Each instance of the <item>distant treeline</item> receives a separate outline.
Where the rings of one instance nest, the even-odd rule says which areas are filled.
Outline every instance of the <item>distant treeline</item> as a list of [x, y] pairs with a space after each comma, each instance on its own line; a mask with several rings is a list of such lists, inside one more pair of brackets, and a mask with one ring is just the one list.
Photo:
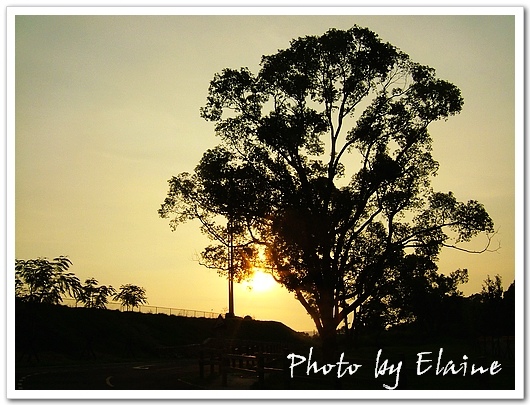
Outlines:
[[[437, 337], [451, 337], [476, 338], [481, 336], [498, 337], [515, 335], [515, 281], [504, 291], [501, 282], [501, 277], [497, 274], [493, 279], [488, 276], [483, 285], [481, 292], [465, 298], [461, 293], [455, 294], [437, 294], [433, 291], [426, 290], [412, 294], [406, 303], [402, 302], [403, 308], [387, 306], [378, 313], [372, 310], [372, 317], [366, 317], [363, 324], [354, 324], [349, 328], [343, 328], [341, 332], [349, 339], [356, 340], [360, 338], [367, 338], [371, 339], [375, 336], [380, 336], [385, 332], [395, 335], [402, 333], [417, 339], [423, 339]], [[387, 325], [384, 320], [390, 316], [385, 312], [390, 312], [395, 316], [393, 325]], [[395, 314], [407, 314], [402, 318]]]

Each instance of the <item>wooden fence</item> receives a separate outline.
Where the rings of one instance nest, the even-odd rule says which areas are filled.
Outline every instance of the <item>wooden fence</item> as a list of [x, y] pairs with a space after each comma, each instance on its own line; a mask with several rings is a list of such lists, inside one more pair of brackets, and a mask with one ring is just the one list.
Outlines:
[[484, 355], [499, 356], [500, 358], [515, 359], [515, 336], [481, 336], [477, 338], [477, 345], [476, 347], [479, 354]]
[[214, 374], [216, 367], [221, 379], [222, 387], [227, 387], [228, 383], [228, 373], [237, 372], [251, 373], [255, 375], [259, 387], [264, 387], [265, 374], [278, 373], [283, 375], [286, 387], [288, 387], [289, 381], [287, 358], [288, 350], [287, 345], [280, 343], [249, 341], [223, 340], [210, 339], [203, 344], [199, 354], [199, 371], [201, 380], [205, 378], [206, 370], [209, 370], [210, 375]]

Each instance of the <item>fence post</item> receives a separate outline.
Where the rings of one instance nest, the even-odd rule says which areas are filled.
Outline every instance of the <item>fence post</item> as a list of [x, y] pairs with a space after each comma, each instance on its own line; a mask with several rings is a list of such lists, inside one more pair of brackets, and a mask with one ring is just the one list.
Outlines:
[[229, 365], [229, 359], [224, 352], [221, 355], [221, 361], [220, 365], [222, 377], [222, 386], [225, 387], [227, 386], [227, 376]]
[[200, 379], [203, 379], [204, 377], [204, 353], [202, 349], [201, 348], [199, 355], [199, 361], [200, 375]]
[[263, 353], [261, 351], [258, 354], [258, 382], [260, 387], [264, 387], [264, 371], [265, 361]]
[[289, 367], [288, 356], [289, 352], [288, 348], [283, 348], [283, 374], [285, 389], [290, 389], [291, 385], [291, 380], [289, 371]]

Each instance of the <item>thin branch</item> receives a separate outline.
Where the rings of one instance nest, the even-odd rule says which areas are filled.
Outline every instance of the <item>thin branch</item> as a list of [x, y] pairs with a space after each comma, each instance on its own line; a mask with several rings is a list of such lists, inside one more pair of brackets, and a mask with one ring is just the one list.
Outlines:
[[199, 212], [196, 205], [195, 205], [194, 209], [196, 217], [197, 217], [210, 235], [216, 240], [220, 243], [225, 246], [228, 246], [228, 242], [225, 241], [214, 229], [211, 224], [208, 223]]
[[455, 222], [446, 223], [437, 225], [427, 228], [420, 229], [416, 232], [414, 232], [398, 241], [395, 242], [396, 245], [400, 245], [404, 248], [409, 247], [414, 247], [407, 245], [407, 242], [410, 242], [420, 235], [430, 233], [434, 231], [453, 226], [460, 224], [457, 221]]
[[489, 248], [491, 244], [493, 237], [498, 234], [498, 231], [493, 232], [495, 233], [485, 235], [487, 236], [488, 241], [486, 245], [483, 249], [479, 250], [473, 250], [467, 249], [454, 245], [450, 245], [442, 243], [443, 248], [444, 247], [453, 249], [467, 253], [475, 254], [479, 254], [487, 252], [497, 252], [500, 250], [501, 246], [500, 241], [498, 243], [498, 247], [494, 249]]

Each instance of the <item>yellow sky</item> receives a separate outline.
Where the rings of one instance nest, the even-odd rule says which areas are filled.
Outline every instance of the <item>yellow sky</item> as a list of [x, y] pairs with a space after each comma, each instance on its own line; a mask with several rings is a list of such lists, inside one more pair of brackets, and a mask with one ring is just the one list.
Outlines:
[[[460, 87], [465, 102], [462, 114], [431, 126], [435, 157], [440, 163], [439, 175], [432, 184], [439, 191], [453, 191], [459, 200], [476, 199], [483, 203], [495, 222], [500, 251], [477, 256], [455, 252], [443, 252], [439, 265], [442, 273], [468, 267], [471, 281], [461, 289], [467, 294], [478, 292], [486, 275], [502, 274], [505, 288], [513, 281], [515, 272], [514, 206], [515, 202], [515, 16], [169, 16], [16, 16], [15, 148], [15, 257], [20, 259], [68, 255], [73, 263], [72, 271], [83, 280], [92, 276], [105, 285], [137, 284], [145, 288], [150, 305], [220, 312], [227, 309], [227, 282], [211, 270], [200, 267], [193, 257], [208, 243], [192, 221], [171, 233], [167, 220], [160, 219], [156, 213], [167, 193], [167, 179], [183, 171], [192, 171], [206, 149], [217, 144], [212, 125], [199, 117], [199, 108], [204, 105], [210, 79], [224, 67], [258, 69], [261, 56], [285, 48], [294, 37], [323, 33], [331, 27], [346, 29], [355, 24], [368, 27], [389, 42], [405, 51], [416, 61], [436, 69], [438, 76]], [[312, 322], [299, 303], [280, 286], [267, 291], [250, 290], [238, 285], [235, 292], [235, 314], [281, 321], [298, 330], [314, 330]]]

